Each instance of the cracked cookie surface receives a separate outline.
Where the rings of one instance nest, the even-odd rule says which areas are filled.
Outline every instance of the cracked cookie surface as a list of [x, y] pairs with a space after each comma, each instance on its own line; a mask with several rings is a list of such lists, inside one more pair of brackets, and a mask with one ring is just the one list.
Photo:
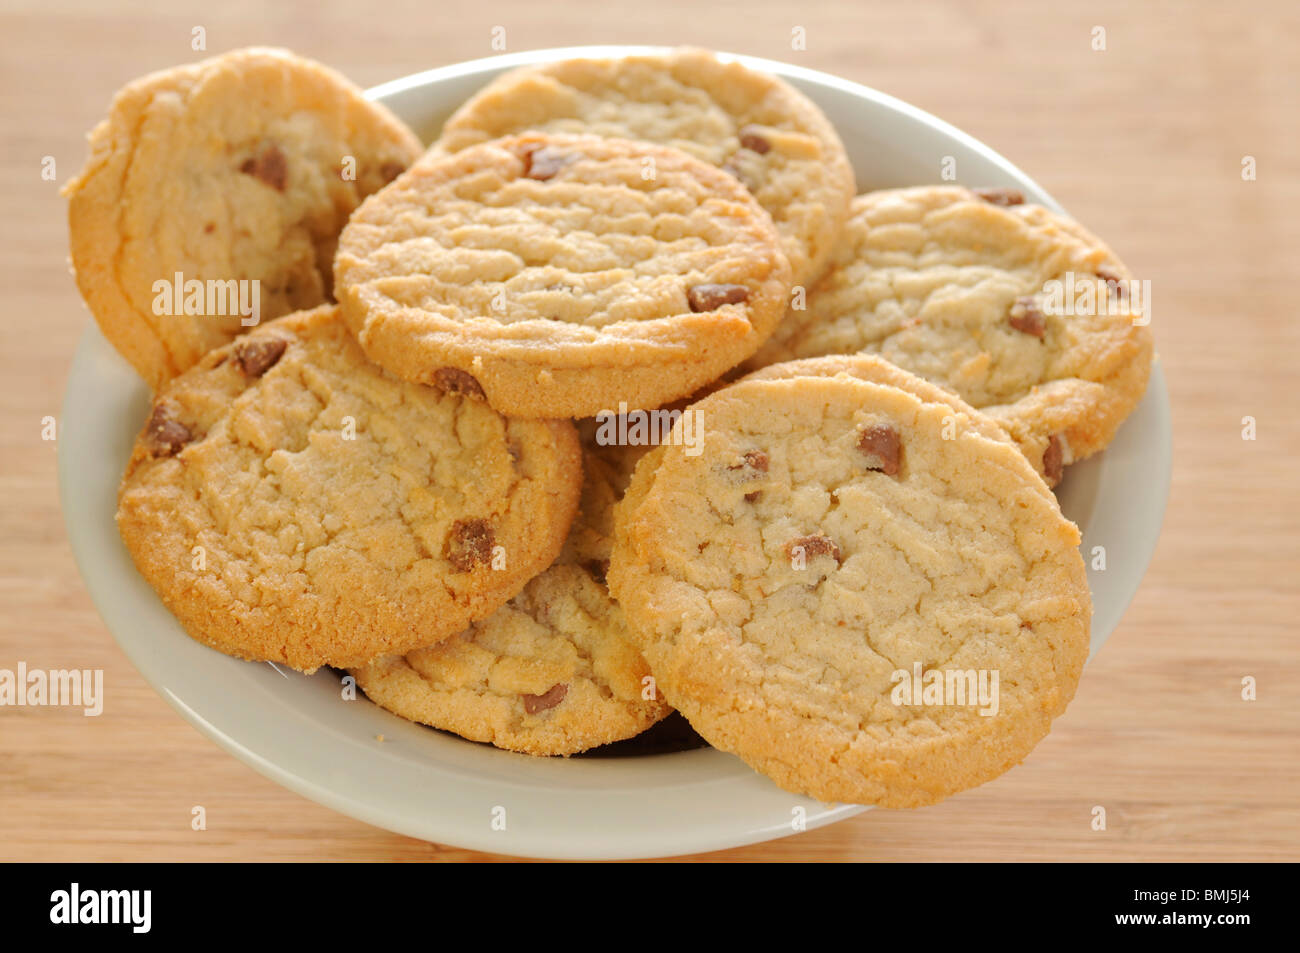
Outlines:
[[588, 447], [580, 511], [558, 562], [530, 581], [509, 604], [446, 642], [405, 655], [385, 657], [351, 673], [372, 701], [403, 717], [455, 733], [469, 739], [535, 755], [568, 755], [639, 734], [672, 711], [652, 686], [647, 690], [649, 668], [628, 639], [621, 610], [611, 597], [604, 581], [612, 542], [612, 509], [627, 483], [634, 457], [621, 448]]
[[[946, 428], [954, 406], [890, 386], [845, 376], [743, 380], [691, 406], [704, 427], [703, 452], [694, 458], [666, 443], [643, 459], [616, 514], [616, 538], [609, 579], [633, 635], [666, 697], [713, 746], [736, 754], [787, 789], [823, 799], [905, 807], [927, 804], [995, 777], [1025, 757], [1071, 700], [1088, 650], [1090, 605], [1077, 528], [1065, 518], [1027, 461], [1005, 438], [971, 427]], [[998, 672], [1000, 691], [996, 714], [984, 717], [975, 706], [894, 703], [895, 672]]]
[[1010, 437], [998, 423], [972, 407], [951, 391], [906, 371], [876, 355], [861, 353], [848, 355], [833, 355], [795, 360], [767, 366], [745, 376], [740, 380], [774, 380], [807, 377], [833, 377], [842, 376], [904, 390], [928, 403], [946, 404], [963, 417], [954, 419], [954, 426], [968, 427], [983, 436], [996, 440], [1009, 441]]
[[582, 482], [577, 433], [570, 422], [507, 419], [478, 401], [396, 379], [367, 361], [332, 305], [282, 318], [211, 353], [156, 395], [149, 421], [138, 439], [119, 492], [118, 529], [140, 572], [193, 638], [230, 655], [283, 663], [308, 673], [321, 665], [360, 665], [379, 655], [431, 645], [495, 611], [556, 557], [572, 523]]
[[438, 386], [448, 375], [504, 413], [525, 416], [591, 416], [625, 402], [634, 407], [655, 407], [688, 394], [754, 353], [784, 312], [791, 272], [769, 217], [734, 178], [677, 150], [615, 139], [530, 133], [424, 159], [356, 211], [341, 238], [335, 269], [337, 292], [346, 317], [371, 359], [400, 376]]
[[[869, 352], [950, 389], [1003, 426], [1051, 486], [1058, 482], [1065, 466], [1105, 448], [1144, 393], [1154, 352], [1150, 330], [1134, 323], [1136, 302], [1126, 295], [1112, 297], [1106, 281], [1132, 277], [1107, 246], [1072, 221], [1037, 205], [1024, 204], [1013, 190], [970, 190], [954, 186], [930, 186], [868, 193], [857, 197], [826, 276], [809, 291], [806, 310], [790, 310], [777, 330], [746, 366], [750, 368], [812, 356]], [[1050, 302], [1044, 286], [1057, 281], [1107, 304], [1092, 314], [1067, 314]]]
[[[258, 281], [261, 321], [329, 301], [336, 240], [351, 211], [420, 156], [422, 144], [398, 119], [338, 73], [282, 50], [251, 48], [153, 74], [130, 83], [114, 97], [109, 116], [89, 136], [90, 156], [79, 176], [68, 184], [71, 255], [77, 283], [105, 336], [154, 389], [197, 362], [202, 355], [247, 330], [237, 306], [207, 291], [206, 282]], [[185, 281], [205, 282], [204, 295], [188, 304], [160, 298], [154, 282], [173, 283], [178, 272]]]
[[847, 214], [849, 200], [855, 192], [853, 172], [837, 133], [817, 106], [783, 80], [701, 50], [685, 49], [662, 54], [636, 55], [614, 59], [575, 59], [524, 67], [497, 78], [462, 106], [445, 125], [434, 151], [453, 152], [493, 139], [527, 131], [588, 134], [652, 142], [678, 148], [737, 177], [771, 215], [790, 261], [794, 284], [807, 284], [820, 273]]

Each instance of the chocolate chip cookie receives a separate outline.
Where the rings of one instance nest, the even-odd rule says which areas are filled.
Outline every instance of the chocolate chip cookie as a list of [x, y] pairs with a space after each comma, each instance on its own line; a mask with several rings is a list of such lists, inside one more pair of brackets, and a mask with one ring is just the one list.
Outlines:
[[530, 131], [591, 134], [644, 141], [675, 147], [724, 170], [744, 184], [771, 215], [792, 266], [792, 281], [800, 286], [812, 282], [821, 271], [845, 219], [855, 189], [853, 171], [837, 133], [816, 105], [781, 79], [703, 50], [684, 49], [671, 52], [606, 59], [574, 59], [519, 68], [496, 79], [462, 106], [446, 124], [434, 151], [454, 152], [495, 138]]
[[369, 357], [400, 377], [485, 398], [496, 409], [509, 415], [586, 417], [619, 407], [652, 408], [689, 394], [755, 352], [785, 311], [790, 269], [769, 216], [734, 178], [675, 149], [606, 137], [529, 134], [467, 148], [452, 155], [426, 157], [356, 211], [341, 237], [335, 269], [336, 289], [346, 317]]
[[117, 520], [122, 537], [142, 575], [194, 639], [239, 658], [280, 662], [308, 673], [321, 665], [347, 666], [437, 643], [497, 610], [558, 555], [575, 513], [581, 485], [580, 447], [570, 422], [511, 420], [470, 398], [397, 379], [367, 361], [332, 305], [280, 319], [212, 352], [156, 394], [148, 423], [138, 438], [121, 487]]
[[672, 711], [658, 693], [644, 660], [628, 640], [621, 610], [610, 596], [604, 580], [612, 541], [612, 509], [630, 476], [628, 453], [591, 447], [586, 454], [586, 476], [579, 515], [559, 561], [533, 580], [506, 606], [446, 642], [405, 655], [386, 657], [351, 672], [371, 700], [403, 717], [507, 749], [537, 755], [568, 755], [639, 734]]
[[1153, 354], [1148, 297], [1107, 246], [1070, 219], [1024, 201], [1016, 190], [927, 186], [859, 195], [827, 275], [810, 292], [804, 310], [791, 309], [776, 332], [747, 366], [751, 368], [802, 357], [870, 351], [949, 389], [1002, 424], [1051, 486], [1058, 482], [1066, 465], [1104, 449], [1144, 394]]
[[705, 429], [702, 454], [690, 456], [669, 441], [644, 457], [618, 510], [609, 584], [665, 697], [711, 745], [738, 755], [784, 788], [824, 799], [900, 807], [928, 804], [1002, 774], [1028, 754], [1072, 698], [1087, 653], [1090, 605], [1077, 528], [1065, 518], [1023, 455], [1001, 436], [970, 426], [952, 427], [953, 402], [843, 374], [744, 380], [691, 405]]
[[251, 48], [146, 76], [129, 84], [114, 97], [109, 116], [90, 133], [90, 156], [81, 174], [67, 185], [72, 263], [79, 288], [105, 336], [154, 389], [197, 362], [202, 355], [261, 322], [330, 301], [332, 260], [338, 233], [355, 207], [417, 159], [423, 146], [387, 109], [364, 98], [362, 91], [334, 71], [282, 50]]

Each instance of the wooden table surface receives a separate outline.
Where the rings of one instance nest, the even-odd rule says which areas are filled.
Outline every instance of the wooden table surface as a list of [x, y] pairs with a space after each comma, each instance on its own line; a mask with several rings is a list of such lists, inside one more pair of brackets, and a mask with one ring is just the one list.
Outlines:
[[[2, 0], [0, 285], [7, 297], [0, 327], [0, 529], [0, 668], [103, 668], [108, 689], [107, 709], [98, 719], [60, 708], [0, 708], [0, 860], [489, 859], [484, 855], [407, 839], [341, 816], [275, 785], [205, 740], [148, 687], [113, 642], [79, 579], [60, 518], [53, 443], [41, 441], [41, 418], [58, 414], [75, 344], [90, 322], [66, 269], [65, 203], [56, 192], [85, 159], [84, 137], [121, 83], [147, 71], [192, 60], [192, 28], [205, 28], [209, 53], [250, 44], [278, 44], [327, 62], [365, 86], [435, 66], [491, 55], [492, 27], [504, 26], [508, 50], [604, 42], [700, 45], [787, 60], [874, 86], [947, 119], [1011, 158], [1110, 243], [1155, 290], [1154, 330], [1172, 401], [1175, 457], [1172, 493], [1159, 549], [1136, 599], [1085, 677], [1070, 709], [1025, 764], [994, 782], [923, 811], [873, 811], [843, 823], [762, 845], [705, 856], [733, 860], [1279, 860], [1300, 858], [1300, 598], [1299, 429], [1292, 404], [1300, 330], [1289, 299], [1300, 243], [1298, 15], [1292, 3], [1144, 2], [894, 2], [751, 0], [745, 4], [668, 0], [632, 5], [510, 0], [164, 3], [117, 13], [99, 0]], [[191, 806], [206, 806], [207, 830], [191, 830]], [[41, 179], [43, 156], [56, 157], [57, 183]], [[1258, 700], [1241, 700], [1242, 677], [1257, 679]], [[1093, 806], [1107, 807], [1107, 830], [1091, 829]], [[1246, 415], [1257, 420], [1257, 440], [1241, 439]], [[791, 50], [793, 28], [804, 27], [807, 50]], [[1106, 50], [1092, 50], [1095, 26], [1106, 30]], [[1255, 157], [1256, 179], [1242, 179], [1245, 156]]]

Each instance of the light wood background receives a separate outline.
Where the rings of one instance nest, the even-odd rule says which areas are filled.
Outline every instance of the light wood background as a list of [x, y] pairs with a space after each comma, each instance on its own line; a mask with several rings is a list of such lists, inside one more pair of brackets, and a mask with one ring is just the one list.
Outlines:
[[[874, 811], [839, 825], [707, 858], [741, 860], [1082, 860], [1295, 859], [1300, 855], [1300, 609], [1296, 581], [1300, 573], [1300, 434], [1294, 409], [1300, 323], [1293, 310], [1300, 228], [1299, 7], [1290, 3], [1149, 2], [870, 2], [658, 0], [633, 4], [522, 0], [252, 2], [117, 4], [93, 0], [5, 0], [0, 5], [0, 291], [4, 296], [0, 335], [0, 666], [104, 668], [110, 695], [102, 718], [59, 709], [0, 709], [0, 860], [486, 859], [483, 855], [406, 839], [341, 816], [278, 787], [206, 741], [152, 692], [115, 646], [79, 581], [60, 519], [53, 445], [40, 441], [40, 418], [58, 413], [74, 345], [90, 320], [66, 271], [65, 207], [56, 190], [84, 161], [84, 138], [119, 85], [147, 71], [191, 60], [191, 27], [204, 26], [210, 53], [248, 44], [281, 44], [335, 66], [364, 86], [439, 65], [490, 55], [490, 30], [504, 25], [510, 50], [600, 42], [694, 44], [788, 60], [874, 86], [948, 119], [1014, 160], [1110, 243], [1155, 290], [1154, 328], [1173, 403], [1175, 471], [1162, 542], [1144, 584], [1118, 630], [1088, 671], [1068, 713], [1024, 765], [987, 786], [915, 812]], [[40, 161], [56, 156], [59, 183], [41, 181]], [[206, 806], [208, 830], [190, 830], [190, 808]], [[1108, 830], [1090, 829], [1092, 806], [1107, 807]], [[1239, 698], [1245, 675], [1258, 679], [1258, 701]], [[1242, 417], [1257, 418], [1258, 440], [1242, 441]], [[1090, 49], [1095, 25], [1107, 30], [1107, 51]], [[793, 27], [806, 29], [807, 51], [791, 51]], [[1242, 180], [1242, 158], [1257, 160], [1257, 181]]]

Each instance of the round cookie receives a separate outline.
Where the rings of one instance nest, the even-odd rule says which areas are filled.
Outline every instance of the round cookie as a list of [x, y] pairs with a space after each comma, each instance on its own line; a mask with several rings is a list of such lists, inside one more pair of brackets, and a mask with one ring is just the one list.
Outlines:
[[459, 109], [445, 125], [434, 151], [453, 152], [496, 138], [532, 130], [637, 139], [678, 148], [737, 177], [771, 215], [792, 266], [793, 283], [806, 286], [820, 274], [848, 212], [848, 203], [856, 190], [852, 168], [836, 131], [813, 103], [783, 80], [702, 50], [684, 49], [671, 52], [610, 59], [574, 59], [519, 68], [494, 80]]
[[[745, 380], [692, 405], [705, 427], [703, 454], [693, 457], [666, 443], [643, 459], [618, 510], [609, 584], [665, 697], [712, 746], [735, 753], [784, 788], [822, 799], [897, 807], [925, 805], [990, 779], [1021, 761], [1072, 699], [1088, 648], [1090, 601], [1076, 527], [1064, 518], [1023, 455], [1007, 442], [965, 426], [945, 435], [954, 407], [897, 388], [843, 376]], [[958, 684], [968, 672], [977, 688], [970, 699], [910, 693], [912, 674]]]
[[593, 448], [586, 455], [587, 472], [579, 515], [559, 561], [533, 580], [506, 606], [446, 642], [402, 656], [388, 656], [351, 672], [373, 702], [403, 717], [499, 747], [535, 755], [568, 755], [637, 735], [672, 712], [653, 687], [645, 661], [628, 640], [621, 610], [609, 595], [604, 576], [611, 546], [611, 511], [629, 476], [632, 456]]
[[447, 638], [499, 608], [556, 557], [572, 522], [580, 492], [581, 466], [577, 434], [570, 422], [511, 420], [472, 400], [394, 378], [368, 362], [332, 305], [280, 319], [211, 353], [156, 394], [150, 419], [137, 441], [119, 492], [118, 529], [141, 574], [194, 639], [233, 656], [279, 662], [309, 673], [321, 665], [358, 666], [381, 654], [407, 651]]
[[334, 248], [341, 228], [363, 198], [381, 188], [421, 154], [422, 144], [398, 119], [338, 73], [282, 50], [250, 48], [136, 79], [114, 97], [109, 116], [90, 133], [90, 156], [81, 174], [67, 185], [71, 257], [77, 284], [105, 336], [155, 389], [254, 324], [330, 300]]
[[[1074, 222], [1037, 205], [1024, 204], [1014, 190], [970, 190], [955, 186], [929, 186], [869, 193], [857, 198], [828, 273], [809, 293], [806, 310], [792, 310], [747, 368], [818, 355], [870, 352], [952, 390], [1003, 425], [1050, 485], [1058, 483], [1065, 465], [1103, 449], [1144, 394], [1154, 350], [1149, 329], [1134, 322], [1142, 305], [1127, 293], [1129, 273], [1105, 245]], [[1107, 303], [1090, 314], [1070, 314], [1076, 293]], [[1061, 301], [1052, 301], [1053, 282], [1060, 282]], [[1109, 295], [1107, 281], [1123, 283]]]
[[619, 406], [654, 407], [689, 394], [752, 354], [782, 318], [789, 288], [789, 267], [769, 217], [735, 179], [674, 149], [610, 138], [530, 134], [468, 148], [452, 156], [427, 156], [357, 211], [341, 236], [335, 270], [337, 292], [346, 317], [370, 358], [403, 378], [484, 396], [495, 409], [510, 415], [587, 417]]

